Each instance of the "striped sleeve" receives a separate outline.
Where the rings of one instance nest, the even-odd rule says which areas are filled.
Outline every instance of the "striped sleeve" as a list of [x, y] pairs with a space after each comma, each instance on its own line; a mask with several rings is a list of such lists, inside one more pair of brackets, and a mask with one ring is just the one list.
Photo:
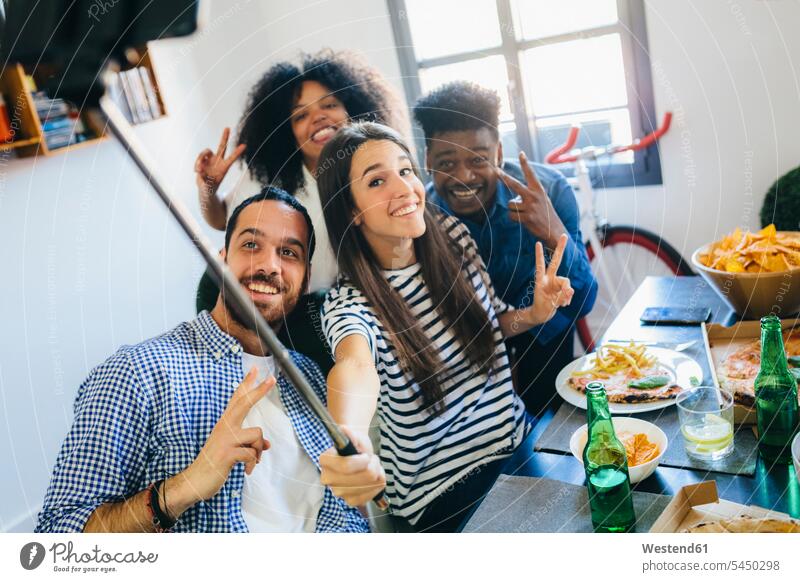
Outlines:
[[363, 304], [358, 301], [361, 297], [360, 291], [346, 284], [340, 284], [329, 291], [322, 308], [322, 326], [328, 343], [334, 356], [339, 343], [348, 336], [355, 334], [362, 335], [368, 343], [373, 359], [377, 363], [376, 335], [372, 325], [374, 325]]
[[442, 225], [450, 237], [464, 249], [465, 255], [472, 264], [477, 270], [481, 277], [488, 293], [495, 311], [499, 315], [514, 310], [513, 306], [506, 303], [500, 297], [496, 295], [494, 288], [484, 262], [478, 250], [478, 248], [468, 229], [463, 223], [453, 216], [444, 216], [442, 219]]

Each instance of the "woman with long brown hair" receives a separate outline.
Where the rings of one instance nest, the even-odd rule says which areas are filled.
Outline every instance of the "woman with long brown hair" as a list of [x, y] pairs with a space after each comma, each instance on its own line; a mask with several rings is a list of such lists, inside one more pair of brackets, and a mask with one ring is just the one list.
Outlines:
[[[394, 515], [404, 518], [417, 530], [446, 531], [457, 529], [469, 507], [481, 498], [528, 432], [524, 406], [514, 392], [504, 340], [548, 320], [558, 307], [569, 303], [573, 294], [568, 280], [556, 275], [566, 240], [562, 238], [546, 268], [542, 244], [536, 246], [537, 270], [533, 305], [514, 311], [497, 298], [470, 232], [457, 219], [434, 214], [425, 204], [425, 191], [408, 147], [396, 132], [380, 124], [360, 123], [341, 129], [324, 148], [320, 157], [319, 190], [327, 228], [340, 269], [340, 283], [329, 292], [323, 310], [323, 329], [337, 361], [328, 377], [328, 404], [334, 418], [364, 439], [376, 412], [380, 438], [379, 455], [386, 478], [386, 493]], [[322, 458], [323, 480], [336, 469]]]

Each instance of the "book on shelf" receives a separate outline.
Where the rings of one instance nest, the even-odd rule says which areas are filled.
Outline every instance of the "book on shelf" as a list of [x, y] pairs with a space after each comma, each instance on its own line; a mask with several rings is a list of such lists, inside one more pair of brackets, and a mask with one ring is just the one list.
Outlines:
[[135, 100], [134, 91], [130, 85], [130, 81], [127, 75], [122, 72], [118, 73], [117, 77], [120, 87], [121, 94], [123, 97], [127, 106], [127, 111], [130, 115], [130, 121], [134, 124], [138, 124], [144, 121], [140, 116], [139, 109]]
[[73, 133], [67, 133], [63, 134], [51, 134], [45, 136], [45, 142], [49, 150], [52, 150], [79, 143], [79, 137]]
[[146, 96], [152, 118], [157, 119], [163, 115], [159, 101], [156, 93], [156, 89], [149, 71], [146, 67], [138, 67], [137, 69], [141, 78], [142, 85]]
[[52, 132], [55, 130], [59, 130], [63, 128], [70, 128], [74, 125], [74, 121], [66, 115], [61, 117], [47, 120], [42, 123], [42, 129], [44, 133]]
[[68, 114], [70, 107], [65, 100], [59, 98], [53, 99], [49, 98], [44, 91], [39, 91], [33, 94], [33, 99], [37, 114], [42, 122]]
[[130, 123], [135, 123], [132, 110], [124, 93], [123, 93], [121, 77], [116, 75], [107, 87], [109, 97], [117, 106], [121, 112]]
[[0, 94], [0, 141], [8, 143], [13, 140], [15, 136], [15, 131], [12, 127], [5, 100], [2, 94]]
[[146, 67], [137, 67], [119, 72], [109, 86], [109, 96], [117, 105], [120, 110], [132, 124], [137, 124], [160, 118], [163, 114], [157, 95], [155, 85], [149, 71]]
[[141, 122], [150, 121], [152, 117], [142, 83], [141, 78], [136, 69], [135, 68], [121, 72], [128, 80], [128, 86], [132, 92], [133, 96], [133, 100], [137, 110], [137, 114]]

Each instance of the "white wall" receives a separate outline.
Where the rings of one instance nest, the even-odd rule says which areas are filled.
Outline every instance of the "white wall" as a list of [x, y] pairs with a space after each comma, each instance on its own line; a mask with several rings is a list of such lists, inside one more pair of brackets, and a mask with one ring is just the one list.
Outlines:
[[646, 0], [646, 15], [657, 118], [670, 109], [675, 115], [671, 131], [661, 140], [663, 186], [606, 190], [602, 201], [612, 222], [635, 223], [660, 233], [689, 257], [696, 248], [738, 227], [759, 228], [759, 213], [765, 192], [779, 176], [800, 164], [800, 38], [796, 32], [800, 19], [800, 3], [777, 0]]
[[[44, 494], [59, 446], [70, 425], [75, 391], [90, 369], [105, 359], [121, 344], [139, 342], [194, 316], [194, 293], [203, 265], [114, 139], [101, 144], [47, 158], [18, 160], [0, 165], [0, 330], [0, 420], [4, 429], [0, 444], [0, 531], [30, 531]], [[199, 219], [192, 167], [196, 154], [205, 146], [215, 146], [223, 127], [238, 122], [249, 86], [274, 62], [323, 47], [357, 48], [390, 78], [400, 77], [389, 23], [383, 2], [219, 1], [208, 3], [204, 31], [191, 38], [160, 41], [151, 49], [170, 116], [136, 129], [155, 157], [162, 175]], [[220, 232], [213, 239], [221, 244]]]
[[[123, 343], [138, 342], [193, 316], [194, 292], [202, 265], [118, 145], [112, 141], [50, 158], [16, 161], [0, 166], [0, 326], [0, 420], [7, 431], [0, 444], [0, 531], [31, 530], [30, 513], [38, 510], [60, 442], [69, 427], [75, 390], [88, 371]], [[603, 197], [612, 221], [637, 223], [659, 232], [686, 252], [738, 225], [755, 227], [763, 193], [776, 177], [800, 163], [800, 92], [795, 68], [800, 67], [800, 39], [796, 33], [800, 9], [798, 2], [751, 0], [649, 0], [646, 11], [658, 114], [668, 109], [677, 113], [673, 129], [662, 141], [663, 187], [610, 190]], [[386, 5], [380, 0], [270, 0], [211, 1], [204, 31], [192, 38], [163, 41], [152, 48], [170, 116], [137, 130], [179, 196], [197, 215], [192, 166], [197, 151], [215, 143], [224, 125], [236, 125], [249, 86], [275, 61], [325, 46], [358, 49], [400, 88], [400, 76]]]
[[[191, 168], [199, 148], [216, 145], [223, 126], [235, 127], [242, 112], [250, 88], [272, 64], [282, 60], [296, 60], [301, 51], [314, 52], [322, 48], [353, 49], [361, 53], [391, 81], [402, 94], [402, 82], [387, 11], [383, 1], [365, 0], [338, 2], [331, 0], [271, 0], [267, 2], [240, 0], [229, 2], [214, 0], [206, 5], [211, 8], [205, 20], [203, 30], [190, 39], [174, 39], [153, 44], [153, 53], [157, 68], [162, 76], [180, 75], [181, 81], [168, 96], [171, 112], [176, 110], [180, 116], [185, 108], [192, 110], [186, 124], [186, 133], [180, 133], [178, 138], [190, 144], [177, 148], [181, 167]], [[185, 187], [185, 173], [175, 175]], [[235, 181], [236, 174], [232, 173], [230, 182]], [[238, 164], [233, 171], [242, 172]]]

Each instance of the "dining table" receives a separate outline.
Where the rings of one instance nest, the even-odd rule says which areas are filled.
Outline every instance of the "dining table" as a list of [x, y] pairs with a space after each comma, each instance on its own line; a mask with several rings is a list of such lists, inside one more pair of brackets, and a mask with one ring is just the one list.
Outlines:
[[[634, 341], [668, 348], [683, 344], [683, 352], [702, 364], [706, 372], [703, 384], [712, 383], [701, 325], [677, 325], [643, 324], [639, 319], [645, 309], [651, 307], [707, 307], [712, 311], [709, 322], [729, 326], [739, 321], [738, 316], [700, 276], [680, 276], [658, 277], [651, 276], [644, 280], [605, 331], [597, 345], [611, 341]], [[755, 505], [800, 518], [800, 484], [793, 465], [768, 465], [757, 455], [753, 476], [720, 472], [709, 469], [695, 469], [659, 466], [652, 475], [632, 486], [635, 495], [667, 501], [684, 486], [710, 480], [715, 481], [720, 498], [745, 505]], [[569, 453], [537, 450], [532, 447], [510, 468], [506, 471], [511, 477], [501, 476], [465, 525], [464, 531], [520, 531], [519, 511], [525, 511], [525, 496], [538, 487], [547, 487], [547, 498], [557, 497], [562, 489], [565, 496], [577, 486], [585, 486], [584, 466]], [[557, 393], [546, 409], [538, 418], [526, 443], [536, 443], [545, 432], [561, 406], [568, 406]], [[586, 523], [560, 525], [557, 531], [585, 531]], [[508, 488], [511, 483], [517, 488], [513, 494], [493, 495], [498, 488]], [[531, 531], [537, 531], [536, 526], [525, 526]], [[486, 519], [487, 511], [493, 515], [491, 520]], [[520, 484], [531, 483], [527, 489]]]

